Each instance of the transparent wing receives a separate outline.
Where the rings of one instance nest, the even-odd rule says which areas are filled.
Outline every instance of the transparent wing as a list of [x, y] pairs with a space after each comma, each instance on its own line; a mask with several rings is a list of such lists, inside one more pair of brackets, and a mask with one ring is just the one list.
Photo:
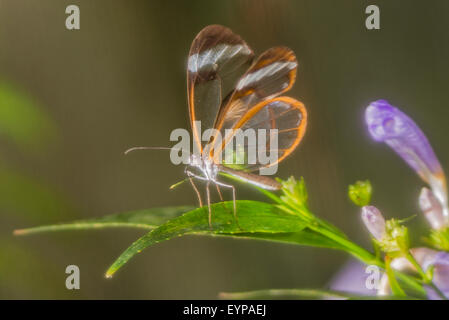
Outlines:
[[249, 109], [235, 124], [231, 129], [224, 130], [225, 134], [223, 141], [216, 143], [211, 151], [211, 155], [215, 163], [238, 170], [252, 171], [277, 164], [294, 151], [304, 136], [307, 124], [307, 113], [304, 105], [300, 102], [290, 97], [282, 96], [271, 99], [262, 101]]
[[263, 52], [243, 76], [239, 80], [233, 93], [224, 102], [214, 127], [220, 130], [234, 127], [237, 122], [252, 108], [256, 106], [260, 102], [264, 100], [269, 100], [289, 90], [295, 82], [297, 66], [297, 61], [293, 51], [285, 47], [275, 47]]
[[[231, 93], [238, 79], [251, 64], [253, 57], [253, 52], [245, 42], [240, 37], [224, 26], [216, 25], [211, 25], [204, 28], [195, 38], [191, 46], [188, 59], [187, 70], [187, 86], [190, 118], [193, 134], [198, 147], [202, 150], [201, 140], [199, 136], [201, 130], [212, 128], [224, 99]], [[201, 121], [201, 128], [198, 128], [195, 121]]]

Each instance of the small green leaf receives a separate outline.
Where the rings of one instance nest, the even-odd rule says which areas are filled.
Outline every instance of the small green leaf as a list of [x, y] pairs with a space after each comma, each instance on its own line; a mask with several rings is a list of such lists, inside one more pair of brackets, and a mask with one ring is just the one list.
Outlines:
[[358, 206], [362, 207], [370, 204], [372, 192], [372, 188], [371, 184], [369, 180], [364, 180], [366, 181], [358, 181], [354, 184], [353, 185], [349, 185], [348, 191], [348, 195], [351, 201]]
[[260, 233], [299, 232], [305, 228], [305, 224], [298, 217], [285, 213], [272, 204], [255, 201], [242, 200], [237, 202], [238, 225], [233, 217], [232, 208], [232, 202], [216, 203], [211, 206], [212, 214], [212, 229], [210, 229], [208, 222], [208, 214], [207, 207], [198, 208], [171, 220], [143, 236], [132, 244], [129, 248], [125, 250], [107, 271], [106, 277], [110, 277], [130, 259], [136, 254], [149, 246], [174, 237], [189, 234], [219, 234]]
[[180, 206], [178, 207], [174, 207], [156, 208], [109, 215], [101, 218], [85, 220], [81, 220], [67, 223], [52, 225], [41, 226], [24, 229], [19, 229], [14, 231], [14, 235], [26, 235], [45, 232], [56, 231], [74, 230], [97, 229], [116, 227], [125, 227], [149, 229], [153, 229], [169, 220], [178, 216], [192, 209], [192, 206]]

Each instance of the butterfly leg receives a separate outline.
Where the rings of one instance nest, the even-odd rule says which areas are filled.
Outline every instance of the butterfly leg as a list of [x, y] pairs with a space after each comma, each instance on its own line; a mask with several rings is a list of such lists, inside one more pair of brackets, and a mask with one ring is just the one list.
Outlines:
[[[233, 214], [229, 208], [224, 204], [224, 200], [218, 183], [215, 183], [216, 188], [220, 198], [222, 206], [225, 210], [235, 217], [235, 218], [237, 222], [235, 206], [234, 204], [234, 209]], [[235, 194], [233, 194], [234, 196], [235, 199]], [[235, 205], [235, 202], [234, 203]]]
[[229, 209], [228, 209], [224, 203], [224, 199], [219, 186], [216, 182], [215, 184], [217, 191], [218, 194], [221, 202], [220, 202], [223, 208], [227, 211], [232, 214]]
[[203, 208], [203, 204], [202, 200], [201, 195], [193, 180], [193, 178], [198, 178], [196, 179], [204, 180], [204, 178], [197, 175], [186, 169], [185, 172], [196, 194], [199, 201], [199, 206]]
[[226, 184], [218, 181], [213, 181], [216, 183], [217, 187], [220, 186], [227, 188], [228, 188], [232, 189], [233, 199], [233, 211], [234, 217], [238, 226], [240, 227], [237, 216], [236, 209], [236, 190], [234, 186], [230, 184]]
[[207, 181], [206, 190], [207, 198], [208, 212], [208, 216], [209, 226], [210, 230], [212, 230], [211, 217], [211, 206], [210, 191], [209, 187], [210, 185], [210, 181]]
[[208, 210], [208, 214], [209, 226], [212, 231], [211, 216], [211, 207], [210, 188], [209, 189], [211, 180], [204, 177], [197, 175], [190, 171], [189, 171], [186, 167], [185, 172], [188, 176], [200, 201], [200, 205], [202, 208], [202, 203], [201, 199], [200, 194], [194, 183], [192, 178], [195, 178], [200, 180], [207, 181], [206, 190], [207, 200]]
[[189, 176], [189, 180], [197, 196], [199, 203], [199, 207], [203, 207], [203, 205], [202, 201], [201, 196], [198, 189], [195, 184], [191, 176]]
[[221, 202], [225, 201], [224, 200], [218, 184], [215, 184], [217, 191], [218, 194]]

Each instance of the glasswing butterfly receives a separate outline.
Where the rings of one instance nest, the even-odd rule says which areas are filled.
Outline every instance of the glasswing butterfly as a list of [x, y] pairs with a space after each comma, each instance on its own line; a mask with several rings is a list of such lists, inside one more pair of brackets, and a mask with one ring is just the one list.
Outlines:
[[[264, 52], [254, 61], [254, 53], [242, 38], [232, 32], [229, 28], [219, 25], [209, 25], [200, 31], [193, 41], [189, 53], [187, 65], [187, 87], [189, 114], [194, 141], [194, 152], [189, 155], [185, 172], [198, 198], [201, 208], [203, 204], [201, 195], [193, 179], [205, 181], [208, 209], [209, 226], [211, 227], [211, 210], [210, 183], [215, 184], [221, 201], [224, 201], [219, 187], [230, 188], [233, 194], [233, 209], [236, 220], [236, 194], [234, 186], [218, 180], [219, 173], [225, 173], [268, 190], [278, 190], [282, 187], [277, 181], [267, 176], [251, 173], [253, 171], [276, 165], [291, 153], [297, 147], [304, 135], [307, 123], [307, 111], [302, 103], [288, 96], [279, 96], [292, 87], [296, 79], [297, 61], [292, 50], [286, 47], [274, 47]], [[244, 130], [250, 128], [256, 130], [265, 128], [268, 135], [275, 128], [277, 135], [277, 160], [268, 164], [259, 163], [245, 163], [236, 167], [221, 160], [225, 147], [239, 129]], [[202, 143], [200, 125], [204, 128], [212, 128], [221, 133], [224, 139], [215, 140], [213, 135], [206, 143]]]

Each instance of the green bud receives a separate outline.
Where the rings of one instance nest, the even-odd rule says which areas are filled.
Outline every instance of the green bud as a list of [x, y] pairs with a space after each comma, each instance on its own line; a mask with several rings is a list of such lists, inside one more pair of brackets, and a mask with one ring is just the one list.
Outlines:
[[348, 195], [351, 201], [356, 205], [362, 207], [368, 205], [369, 205], [371, 198], [372, 191], [372, 187], [370, 182], [371, 181], [368, 180], [364, 181], [357, 181], [355, 184], [349, 185], [348, 191]]
[[388, 254], [393, 257], [402, 255], [409, 251], [409, 241], [408, 228], [400, 224], [400, 222], [394, 219], [386, 220], [386, 234], [384, 238], [378, 242], [381, 249]]
[[445, 227], [445, 228], [438, 230], [431, 230], [429, 238], [426, 239], [428, 243], [432, 245], [432, 247], [442, 250], [447, 251], [449, 251], [449, 227]]

